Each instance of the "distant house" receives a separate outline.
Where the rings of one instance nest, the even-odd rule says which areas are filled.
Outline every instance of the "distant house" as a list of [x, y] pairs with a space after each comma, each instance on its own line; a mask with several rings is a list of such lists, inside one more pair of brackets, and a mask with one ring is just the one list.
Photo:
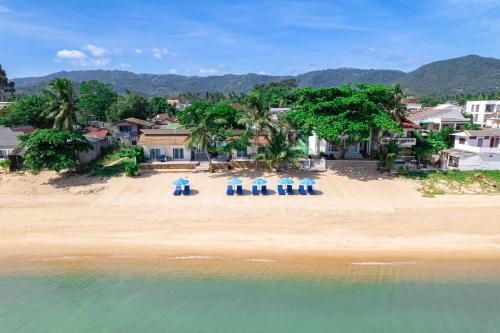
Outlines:
[[487, 120], [489, 116], [494, 114], [500, 111], [500, 100], [490, 100], [486, 101], [468, 101], [466, 105], [465, 111], [473, 116], [473, 123], [481, 126], [482, 127], [487, 126]]
[[421, 111], [423, 110], [423, 107], [421, 103], [419, 103], [415, 97], [410, 96], [406, 98], [401, 102], [406, 106], [406, 109], [411, 113]]
[[162, 125], [166, 125], [174, 123], [177, 123], [177, 119], [175, 117], [171, 117], [171, 116], [165, 113], [161, 114], [158, 114], [150, 120], [156, 124]]
[[454, 138], [454, 144], [453, 148], [444, 151], [444, 157], [446, 162], [443, 166], [444, 169], [473, 170], [500, 170], [500, 129], [497, 128], [493, 129], [471, 130], [467, 130], [453, 134]]
[[153, 127], [154, 123], [147, 121], [135, 118], [128, 118], [117, 122], [113, 124], [112, 129], [112, 138], [116, 143], [126, 145], [133, 146], [137, 145], [139, 138], [140, 133], [139, 130], [144, 129], [149, 129]]
[[102, 156], [105, 150], [110, 146], [111, 142], [110, 137], [106, 129], [96, 129], [98, 130], [88, 132], [83, 135], [91, 145], [92, 147], [91, 149], [85, 152], [79, 152], [78, 158], [80, 165], [85, 165], [97, 159]]
[[290, 108], [271, 108], [269, 109], [272, 119], [276, 120], [280, 114], [282, 114], [287, 113], [292, 111], [292, 109]]
[[17, 136], [23, 134], [22, 132], [18, 132], [12, 131], [9, 127], [0, 126], [0, 159], [9, 159], [14, 166], [22, 164], [22, 154], [23, 150], [17, 146], [21, 143], [17, 137]]
[[463, 108], [451, 103], [445, 103], [429, 109], [425, 109], [419, 112], [415, 112], [408, 117], [410, 121], [421, 126], [422, 129], [433, 130], [440, 130], [447, 127], [455, 129], [462, 125], [470, 123], [470, 119], [464, 117], [463, 112]]
[[0, 100], [0, 109], [4, 107], [6, 107], [12, 103], [10, 102], [1, 102]]
[[495, 113], [485, 116], [486, 121], [485, 122], [485, 127], [490, 128], [500, 128], [500, 111], [495, 112]]

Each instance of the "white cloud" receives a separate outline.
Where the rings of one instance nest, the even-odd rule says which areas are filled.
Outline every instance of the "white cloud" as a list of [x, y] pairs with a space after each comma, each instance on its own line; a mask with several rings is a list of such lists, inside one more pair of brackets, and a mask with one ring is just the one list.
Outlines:
[[124, 69], [128, 69], [132, 68], [132, 65], [131, 65], [127, 63], [120, 63], [119, 66]]
[[262, 70], [260, 71], [256, 74], [262, 75], [266, 75], [267, 74], [266, 71]]
[[67, 59], [85, 59], [87, 58], [86, 54], [78, 50], [72, 50], [65, 49], [57, 51], [56, 55], [58, 58]]
[[142, 50], [138, 48], [134, 48], [136, 49], [133, 49], [133, 52], [137, 54], [142, 54]]
[[176, 70], [178, 69], [172, 68], [168, 70], [169, 74], [177, 74], [178, 71]]
[[88, 44], [84, 46], [83, 49], [88, 51], [95, 57], [99, 57], [97, 58], [103, 57], [109, 54], [109, 52], [107, 49], [96, 46], [92, 44]]
[[87, 61], [82, 63], [81, 66], [84, 66], [103, 67], [109, 64], [112, 61], [109, 59], [103, 58], [99, 58], [97, 59], [90, 59]]
[[4, 6], [0, 5], [0, 13], [10, 13], [11, 11], [10, 9]]
[[218, 73], [219, 71], [217, 69], [211, 68], [201, 68], [198, 70], [199, 74], [204, 75], [214, 75]]
[[376, 48], [372, 47], [366, 47], [364, 48], [356, 48], [351, 50], [354, 54], [366, 56], [372, 56], [377, 54], [378, 52], [378, 50]]
[[169, 53], [168, 49], [164, 48], [153, 48], [152, 50], [152, 54], [155, 59], [162, 59], [164, 55], [168, 55]]

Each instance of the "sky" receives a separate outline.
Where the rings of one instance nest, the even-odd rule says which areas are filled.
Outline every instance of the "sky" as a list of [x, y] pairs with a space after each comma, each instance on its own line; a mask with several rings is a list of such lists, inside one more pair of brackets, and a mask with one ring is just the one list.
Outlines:
[[199, 76], [252, 73], [275, 75], [293, 75], [313, 70], [342, 67], [413, 70], [429, 62], [472, 54], [500, 58], [500, 0], [317, 0], [313, 1], [285, 0], [256, 0], [250, 1], [212, 0], [144, 0], [140, 1], [116, 0], [22, 0], [10, 1], [0, 0], [0, 62], [10, 78], [44, 75], [63, 70], [115, 69], [143, 73], [193, 75]]

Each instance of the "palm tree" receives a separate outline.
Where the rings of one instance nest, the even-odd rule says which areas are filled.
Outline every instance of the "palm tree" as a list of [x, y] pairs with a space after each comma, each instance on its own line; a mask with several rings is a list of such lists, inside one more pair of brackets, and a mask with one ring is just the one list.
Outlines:
[[55, 79], [50, 82], [45, 92], [45, 93], [51, 97], [51, 101], [47, 105], [46, 109], [44, 113], [45, 117], [54, 121], [53, 129], [57, 129], [72, 130], [74, 125], [77, 123], [76, 110], [76, 99], [74, 95], [71, 81], [64, 79]]
[[209, 148], [213, 141], [213, 136], [209, 124], [209, 117], [206, 115], [202, 117], [197, 125], [189, 129], [188, 144], [189, 149], [201, 149], [205, 152], [207, 159], [209, 163], [209, 171], [213, 172], [212, 158], [209, 152]]
[[268, 144], [264, 147], [264, 151], [256, 155], [255, 160], [266, 160], [270, 168], [274, 169], [275, 171], [279, 171], [283, 162], [288, 163], [294, 166], [298, 166], [298, 159], [302, 153], [301, 149], [290, 143], [287, 139], [285, 135], [280, 130], [270, 126], [270, 134], [268, 138]]
[[389, 103], [387, 107], [389, 112], [393, 119], [397, 121], [399, 121], [403, 119], [407, 116], [407, 112], [406, 105], [402, 103], [404, 97], [404, 93], [401, 88], [399, 84], [397, 84], [394, 88], [392, 98]]
[[258, 153], [260, 145], [259, 141], [259, 137], [263, 130], [264, 129], [269, 127], [271, 123], [271, 115], [269, 109], [265, 106], [264, 106], [259, 92], [253, 92], [248, 95], [246, 105], [234, 104], [233, 107], [237, 109], [242, 110], [244, 113], [240, 121], [240, 123], [247, 125], [247, 127], [254, 129], [256, 140], [256, 145], [257, 151]]

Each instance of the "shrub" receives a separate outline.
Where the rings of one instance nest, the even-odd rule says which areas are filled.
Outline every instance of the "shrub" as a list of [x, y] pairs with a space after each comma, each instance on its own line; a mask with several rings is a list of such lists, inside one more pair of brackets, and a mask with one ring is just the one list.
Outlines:
[[7, 171], [10, 170], [11, 161], [8, 159], [3, 159], [5, 160], [0, 160], [0, 169], [3, 169]]
[[131, 177], [136, 176], [137, 173], [139, 169], [139, 165], [137, 163], [131, 162], [125, 162], [124, 165], [124, 169], [127, 176]]

